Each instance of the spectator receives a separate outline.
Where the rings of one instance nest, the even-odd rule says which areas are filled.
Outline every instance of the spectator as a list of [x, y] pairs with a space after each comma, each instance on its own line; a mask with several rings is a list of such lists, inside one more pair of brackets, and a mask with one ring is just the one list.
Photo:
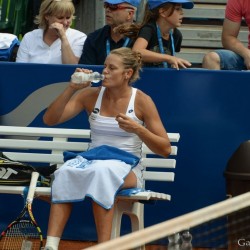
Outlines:
[[97, 30], [89, 34], [84, 45], [81, 58], [80, 59], [79, 64], [94, 65], [103, 65], [106, 57], [111, 50], [122, 47], [132, 47], [132, 40], [123, 36], [123, 35], [114, 32], [114, 28], [121, 24], [126, 23], [132, 23], [134, 20], [136, 10], [140, 3], [140, 0], [105, 0], [104, 5], [106, 21], [106, 25], [104, 27]]
[[85, 34], [77, 30], [70, 28], [74, 17], [75, 9], [71, 0], [44, 0], [40, 6], [39, 15], [36, 16], [35, 23], [39, 25], [39, 28], [25, 34], [21, 42], [17, 55], [16, 62], [37, 63], [60, 64], [77, 64], [81, 55], [82, 46], [83, 46], [86, 38]]
[[[81, 84], [70, 82], [64, 91], [48, 108], [44, 116], [44, 120], [47, 125], [55, 125], [66, 121], [77, 115], [84, 110], [88, 112], [91, 132], [91, 141], [89, 150], [68, 161], [55, 172], [55, 178], [52, 185], [52, 200], [49, 223], [46, 250], [57, 250], [61, 236], [72, 209], [72, 202], [82, 200], [87, 196], [93, 199], [93, 210], [99, 243], [110, 240], [114, 206], [115, 195], [119, 189], [138, 187], [142, 187], [142, 169], [140, 162], [142, 141], [154, 152], [166, 158], [170, 153], [171, 147], [168, 136], [164, 128], [155, 105], [150, 97], [141, 91], [131, 87], [131, 84], [139, 78], [139, 71], [141, 67], [141, 56], [139, 52], [133, 51], [129, 48], [120, 48], [111, 51], [104, 63], [103, 73], [105, 77], [101, 87], [90, 87], [91, 82], [85, 82]], [[97, 156], [94, 161], [87, 160], [86, 153], [97, 151]], [[106, 157], [107, 159], [98, 159], [98, 155], [102, 158], [110, 153], [117, 153], [117, 150], [121, 154], [117, 157]], [[130, 163], [125, 163], [121, 157], [125, 155], [135, 162], [134, 166]], [[107, 149], [106, 153], [99, 153], [104, 144]], [[77, 69], [76, 71], [90, 72], [89, 70]]]
[[157, 67], [173, 67], [179, 69], [179, 67], [185, 68], [191, 66], [191, 63], [186, 60], [176, 57], [174, 52], [179, 52], [181, 48], [182, 38], [182, 33], [176, 28], [181, 26], [183, 15], [183, 8], [189, 9], [193, 8], [193, 2], [190, 0], [149, 0], [145, 8], [145, 14], [141, 25], [132, 24], [130, 27], [125, 27], [128, 25], [122, 25], [115, 29], [117, 32], [128, 36], [133, 36], [136, 40], [133, 46], [133, 50], [140, 51], [142, 55], [144, 66]]
[[242, 19], [244, 18], [247, 24], [249, 31], [250, 29], [250, 4], [249, 0], [228, 0], [226, 7], [225, 14], [225, 18], [223, 23], [222, 36], [222, 44], [225, 49], [216, 50], [208, 53], [204, 56], [202, 66], [204, 68], [218, 70], [250, 70], [250, 34], [248, 37], [248, 48], [244, 46], [238, 37], [241, 25]]

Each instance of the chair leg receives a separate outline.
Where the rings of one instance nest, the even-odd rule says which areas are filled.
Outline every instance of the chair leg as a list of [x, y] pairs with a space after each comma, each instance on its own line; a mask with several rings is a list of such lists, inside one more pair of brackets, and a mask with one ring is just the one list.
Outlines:
[[[138, 202], [131, 201], [127, 200], [126, 201], [122, 200], [118, 200], [115, 204], [114, 215], [112, 225], [112, 227], [111, 240], [120, 236], [121, 224], [121, 222], [123, 214], [125, 214], [129, 216], [131, 221], [132, 232], [134, 232], [140, 230], [144, 228], [144, 205]], [[137, 250], [145, 250], [145, 246], [144, 245], [142, 246], [137, 248]]]
[[117, 200], [114, 206], [114, 213], [113, 217], [112, 226], [111, 239], [114, 239], [120, 236], [121, 221], [123, 213], [119, 205]]

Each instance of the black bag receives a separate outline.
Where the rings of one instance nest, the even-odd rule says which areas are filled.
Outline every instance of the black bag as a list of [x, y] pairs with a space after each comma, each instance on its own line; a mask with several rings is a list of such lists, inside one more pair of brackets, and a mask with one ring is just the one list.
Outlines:
[[35, 167], [28, 164], [16, 161], [10, 159], [1, 152], [0, 153], [0, 185], [9, 185], [13, 186], [20, 185], [20, 186], [24, 185], [28, 185], [30, 184], [31, 176], [32, 172], [36, 171], [39, 172], [40, 176], [39, 181], [40, 185], [38, 186], [50, 186], [50, 176], [56, 169], [56, 165], [54, 165], [47, 167]]

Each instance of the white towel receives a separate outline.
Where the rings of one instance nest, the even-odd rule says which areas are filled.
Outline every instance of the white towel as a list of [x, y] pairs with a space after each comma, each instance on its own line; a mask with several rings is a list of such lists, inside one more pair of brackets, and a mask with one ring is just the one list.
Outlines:
[[59, 169], [55, 171], [54, 176], [55, 178], [52, 184], [52, 203], [61, 203], [82, 201], [87, 196], [93, 199], [97, 203], [106, 209], [110, 209], [113, 205], [117, 193], [123, 184], [125, 178], [131, 170], [132, 166], [120, 160], [115, 160], [111, 159], [105, 160], [88, 160], [79, 155], [74, 158], [65, 162]]
[[14, 40], [17, 39], [17, 36], [13, 34], [5, 33], [0, 33], [0, 49], [6, 49], [10, 48], [11, 45]]

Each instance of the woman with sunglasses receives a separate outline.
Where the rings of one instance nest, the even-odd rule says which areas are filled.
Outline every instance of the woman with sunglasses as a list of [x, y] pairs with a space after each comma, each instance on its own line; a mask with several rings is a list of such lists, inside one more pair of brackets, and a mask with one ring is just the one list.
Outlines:
[[[104, 79], [101, 87], [91, 87], [90, 81], [77, 84], [71, 81], [64, 91], [48, 108], [44, 116], [44, 122], [51, 126], [67, 121], [85, 110], [89, 116], [89, 120], [91, 132], [91, 140], [89, 150], [80, 154], [83, 158], [76, 157], [68, 161], [55, 172], [52, 187], [52, 200], [46, 246], [44, 250], [57, 250], [63, 230], [72, 210], [72, 202], [84, 200], [85, 196], [91, 197], [98, 239], [98, 243], [110, 240], [113, 215], [115, 194], [121, 189], [137, 187], [141, 188], [143, 183], [142, 174], [142, 167], [140, 163], [142, 143], [143, 142], [154, 152], [164, 157], [169, 156], [171, 149], [169, 139], [154, 103], [150, 97], [141, 91], [131, 86], [139, 77], [139, 72], [141, 68], [141, 54], [128, 48], [120, 48], [111, 51], [105, 62], [103, 71]], [[97, 154], [93, 161], [86, 158], [89, 151], [93, 157], [95, 151]], [[90, 73], [92, 71], [80, 68], [75, 71]], [[124, 161], [125, 155], [130, 162]]]
[[183, 15], [183, 8], [189, 9], [193, 8], [194, 3], [190, 0], [148, 0], [147, 4], [146, 4], [144, 17], [141, 25], [132, 25], [128, 26], [124, 25], [119, 26], [115, 31], [126, 36], [133, 36], [135, 42], [133, 46], [133, 50], [140, 51], [142, 55], [144, 66], [153, 67], [166, 67], [164, 68], [172, 67], [177, 69], [191, 66], [191, 63], [181, 58], [176, 57], [175, 53], [180, 51], [182, 40], [182, 34], [177, 28], [181, 26]]
[[105, 14], [106, 24], [105, 26], [89, 34], [84, 45], [82, 54], [78, 64], [93, 65], [103, 65], [106, 57], [110, 52], [111, 50], [122, 47], [132, 47], [133, 41], [123, 35], [114, 32], [114, 28], [122, 24], [131, 24], [134, 20], [135, 13], [140, 4], [140, 0], [105, 0], [104, 3]]
[[70, 28], [74, 17], [75, 9], [74, 5], [71, 0], [44, 0], [40, 6], [39, 13], [36, 17], [34, 22], [39, 26], [39, 28], [25, 34], [18, 50], [16, 62], [35, 63], [60, 64], [77, 64], [81, 55], [83, 45], [87, 36], [83, 32]]

